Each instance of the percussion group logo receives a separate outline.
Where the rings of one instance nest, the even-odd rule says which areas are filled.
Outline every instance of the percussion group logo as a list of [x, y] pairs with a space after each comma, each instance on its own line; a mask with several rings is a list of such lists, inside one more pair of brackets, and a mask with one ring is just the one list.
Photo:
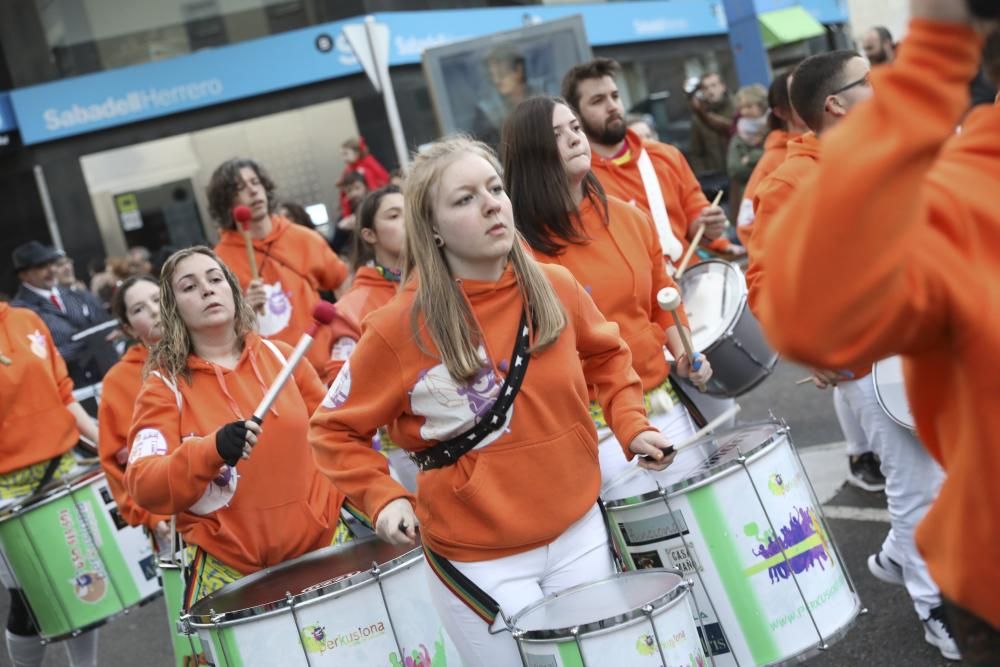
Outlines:
[[264, 284], [266, 296], [266, 310], [258, 319], [260, 335], [269, 336], [277, 334], [288, 326], [292, 312], [292, 305], [290, 300], [291, 292], [283, 290], [281, 281], [271, 284]]
[[786, 495], [794, 489], [800, 487], [803, 481], [801, 472], [796, 472], [792, 477], [788, 478], [780, 473], [774, 473], [768, 479], [768, 488], [772, 495], [779, 497]]
[[74, 570], [74, 575], [70, 581], [73, 586], [76, 597], [84, 603], [99, 603], [104, 597], [107, 590], [107, 580], [88, 529], [79, 530], [68, 508], [59, 511], [59, 520]]
[[339, 648], [352, 647], [383, 636], [386, 630], [384, 622], [380, 621], [364, 626], [360, 626], [344, 632], [336, 633], [329, 633], [326, 628], [317, 622], [300, 630], [302, 640], [307, 652], [323, 654]]
[[[636, 642], [635, 647], [638, 654], [643, 657], [648, 657], [656, 655], [658, 651], [656, 640], [653, 635], [647, 633], [639, 637]], [[669, 651], [680, 645], [687, 643], [687, 637], [686, 632], [680, 631], [675, 633], [660, 644], [661, 649]], [[705, 667], [706, 663], [704, 657], [699, 650], [697, 655], [693, 653], [689, 653], [688, 662], [677, 667]]]
[[786, 525], [780, 527], [781, 537], [777, 536], [768, 528], [762, 534], [756, 522], [747, 523], [744, 527], [744, 534], [760, 543], [751, 552], [762, 560], [744, 571], [747, 576], [752, 576], [767, 569], [772, 585], [788, 578], [793, 574], [797, 575], [817, 567], [824, 571], [826, 565], [834, 566], [829, 551], [829, 541], [813, 509], [795, 507]]

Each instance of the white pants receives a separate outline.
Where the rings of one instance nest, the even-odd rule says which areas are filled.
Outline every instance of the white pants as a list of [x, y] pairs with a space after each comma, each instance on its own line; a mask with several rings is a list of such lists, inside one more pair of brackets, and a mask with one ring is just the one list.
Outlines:
[[882, 552], [902, 566], [905, 585], [920, 619], [927, 618], [931, 609], [941, 603], [940, 591], [928, 573], [926, 565], [915, 546], [914, 531], [936, 497], [944, 477], [944, 473], [913, 433], [893, 422], [878, 404], [871, 375], [860, 380], [839, 383], [843, 397], [849, 409], [859, 421], [865, 436], [872, 449], [881, 458], [881, 470], [886, 479], [885, 491], [891, 522], [891, 528], [882, 546]]
[[842, 390], [838, 385], [833, 391], [833, 399], [836, 416], [846, 441], [846, 451], [849, 456], [857, 456], [872, 451], [858, 418], [848, 406]]
[[[451, 561], [452, 565], [498, 603], [504, 616], [509, 619], [522, 609], [548, 595], [576, 585], [610, 577], [614, 572], [607, 534], [601, 513], [595, 505], [585, 516], [572, 525], [551, 544], [512, 556], [477, 562], [463, 562]], [[454, 642], [466, 666], [516, 667], [522, 664], [516, 644], [500, 617], [495, 621], [492, 635], [489, 626], [443, 584], [431, 568], [427, 568], [432, 601], [449, 635]]]

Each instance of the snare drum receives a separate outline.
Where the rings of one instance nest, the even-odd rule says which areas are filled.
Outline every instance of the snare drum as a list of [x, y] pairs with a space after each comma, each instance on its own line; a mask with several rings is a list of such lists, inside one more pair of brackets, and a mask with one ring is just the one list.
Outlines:
[[679, 284], [691, 329], [693, 348], [707, 357], [713, 368], [713, 375], [706, 387], [706, 393], [714, 396], [737, 397], [750, 391], [770, 375], [778, 359], [777, 353], [769, 346], [759, 325], [747, 305], [747, 288], [743, 273], [732, 263], [719, 260], [706, 260], [688, 269], [680, 279]]
[[548, 596], [517, 613], [510, 624], [525, 667], [599, 667], [617, 665], [660, 667], [666, 665], [705, 665], [705, 658], [697, 627], [689, 582], [684, 581], [679, 572], [661, 569], [619, 574], [597, 582], [580, 585]]
[[461, 665], [460, 659], [432, 605], [428, 586], [425, 560], [421, 548], [393, 546], [373, 537], [356, 540], [348, 545], [328, 547], [243, 578], [203, 598], [192, 607], [183, 622], [198, 632], [210, 661], [221, 667], [260, 665], [335, 665], [339, 667], [367, 667], [373, 665]]
[[694, 594], [704, 622], [706, 642], [718, 665], [764, 665], [802, 659], [844, 634], [861, 610], [859, 598], [832, 539], [810, 483], [793, 448], [786, 427], [774, 422], [761, 422], [708, 437], [683, 450], [666, 471], [638, 476], [622, 489], [609, 488], [603, 495], [613, 541], [628, 569], [674, 567], [695, 580]]
[[872, 379], [874, 383], [876, 397], [881, 408], [894, 422], [911, 431], [915, 431], [916, 427], [906, 394], [905, 381], [903, 376], [902, 361], [901, 357], [895, 356], [874, 363], [872, 370]]
[[156, 560], [150, 541], [142, 528], [129, 526], [120, 516], [103, 471], [92, 469], [72, 479], [54, 484], [27, 505], [15, 505], [0, 515], [0, 538], [6, 563], [28, 601], [43, 640], [57, 640], [97, 626], [134, 606], [148, 601], [159, 593]]

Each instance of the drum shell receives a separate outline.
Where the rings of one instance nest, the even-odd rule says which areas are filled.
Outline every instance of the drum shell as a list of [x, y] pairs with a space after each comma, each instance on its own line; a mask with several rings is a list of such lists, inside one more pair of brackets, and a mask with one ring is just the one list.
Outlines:
[[130, 607], [150, 600], [160, 592], [152, 546], [142, 527], [129, 527], [121, 518], [103, 472], [94, 469], [54, 487], [30, 505], [10, 510], [0, 518], [0, 539], [6, 560], [29, 604], [44, 639], [55, 640], [104, 623]]
[[160, 559], [159, 567], [169, 628], [175, 660], [175, 666], [180, 667], [187, 667], [204, 663], [199, 661], [199, 656], [203, 654], [200, 640], [195, 634], [188, 635], [181, 631], [179, 621], [182, 612], [185, 588], [184, 573], [179, 564], [169, 559]]
[[[605, 502], [614, 542], [629, 569], [643, 567], [674, 567], [695, 581], [695, 597], [704, 619], [707, 638], [718, 665], [765, 665], [794, 661], [815, 651], [820, 642], [796, 585], [800, 585], [826, 642], [846, 632], [860, 611], [860, 603], [834, 547], [817, 503], [785, 430], [775, 425], [767, 439], [756, 437], [770, 429], [758, 425], [719, 436], [720, 442], [732, 436], [734, 448], [728, 454], [744, 453], [746, 469], [737, 458], [723, 465], [701, 469], [680, 483], [665, 484], [661, 491]], [[783, 539], [791, 563], [786, 563], [776, 542], [768, 537], [771, 526]]]

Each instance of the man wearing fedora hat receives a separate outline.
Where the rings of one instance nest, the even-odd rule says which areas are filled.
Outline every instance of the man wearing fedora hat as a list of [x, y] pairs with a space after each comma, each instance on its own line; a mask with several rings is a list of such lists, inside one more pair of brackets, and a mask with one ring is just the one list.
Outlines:
[[97, 384], [118, 359], [118, 353], [108, 338], [114, 336], [109, 329], [73, 340], [74, 335], [111, 320], [106, 310], [90, 292], [84, 290], [76, 291], [59, 288], [57, 282], [56, 263], [66, 255], [60, 250], [44, 245], [37, 241], [30, 241], [15, 248], [12, 254], [12, 263], [21, 285], [12, 302], [13, 306], [28, 308], [37, 313], [48, 327], [59, 352], [65, 360], [73, 383], [77, 388]]

